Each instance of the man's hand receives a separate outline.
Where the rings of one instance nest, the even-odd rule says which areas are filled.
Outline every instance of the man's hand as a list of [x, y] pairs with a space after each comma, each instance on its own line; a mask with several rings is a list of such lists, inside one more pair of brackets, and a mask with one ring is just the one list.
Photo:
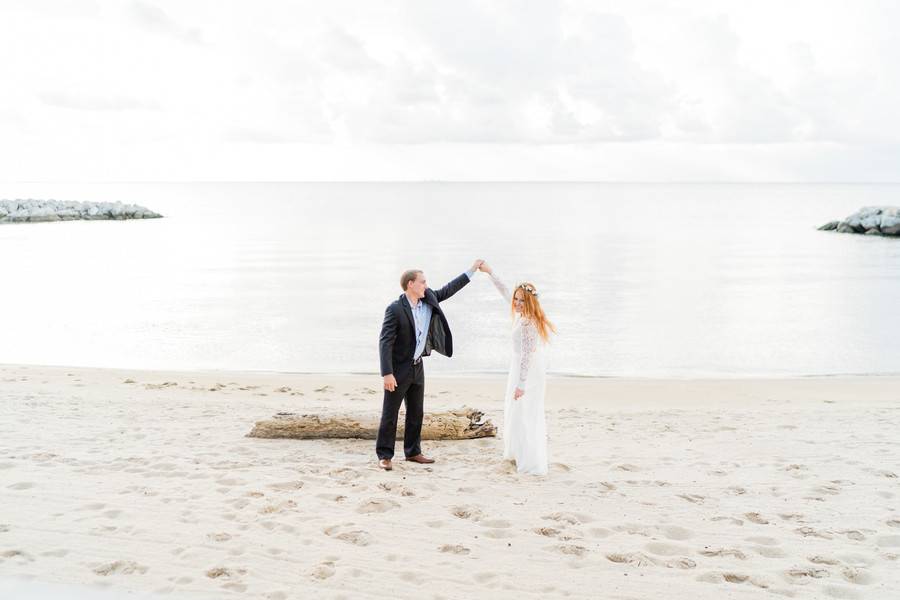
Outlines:
[[524, 391], [521, 389], [517, 387], [514, 392], [514, 400], [518, 400], [520, 398], [524, 395]]
[[391, 392], [395, 391], [397, 386], [397, 382], [393, 374], [383, 376], [383, 381], [384, 389]]
[[470, 270], [474, 272], [475, 271], [479, 270], [484, 261], [483, 259], [477, 259], [473, 264]]
[[492, 270], [486, 262], [482, 261], [482, 263], [479, 268], [479, 270], [488, 274], [492, 274]]

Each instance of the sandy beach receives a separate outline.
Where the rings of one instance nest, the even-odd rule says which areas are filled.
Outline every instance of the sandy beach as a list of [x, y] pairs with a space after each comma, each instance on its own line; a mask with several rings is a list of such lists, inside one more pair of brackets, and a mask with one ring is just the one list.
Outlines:
[[[165, 372], [5, 365], [0, 368], [0, 589], [4, 598], [73, 597], [165, 594], [173, 598], [460, 598], [465, 597], [572, 598], [873, 598], [900, 597], [900, 442], [900, 377], [867, 377], [707, 380], [551, 379], [546, 400], [552, 466], [547, 477], [520, 476], [502, 459], [500, 438], [424, 443], [424, 451], [438, 460], [427, 466], [397, 461], [393, 472], [378, 470], [372, 440], [266, 440], [245, 437], [254, 423], [278, 412], [379, 412], [381, 404], [380, 377], [226, 372]], [[503, 377], [428, 377], [425, 411], [471, 406], [501, 425]]]

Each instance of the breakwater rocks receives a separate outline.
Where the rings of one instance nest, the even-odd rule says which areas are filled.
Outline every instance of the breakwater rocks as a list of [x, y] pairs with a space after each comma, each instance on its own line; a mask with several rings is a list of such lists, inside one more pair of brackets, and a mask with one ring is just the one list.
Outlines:
[[0, 224], [11, 223], [64, 221], [71, 220], [115, 220], [161, 218], [161, 215], [144, 207], [132, 204], [124, 204], [120, 202], [88, 202], [28, 199], [24, 200], [0, 200]]
[[832, 221], [819, 227], [818, 230], [832, 230], [842, 233], [852, 233], [900, 237], [900, 207], [875, 206], [862, 208], [842, 221]]

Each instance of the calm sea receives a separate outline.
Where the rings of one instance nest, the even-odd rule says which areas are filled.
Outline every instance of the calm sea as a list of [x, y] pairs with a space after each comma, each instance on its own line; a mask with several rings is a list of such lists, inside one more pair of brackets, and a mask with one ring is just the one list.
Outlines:
[[[871, 204], [900, 204], [900, 185], [446, 183], [396, 184], [198, 184], [0, 184], [0, 198], [43, 198], [140, 203], [167, 216], [161, 220], [0, 225], [0, 362], [143, 368], [271, 370], [294, 372], [377, 372], [377, 339], [385, 306], [400, 294], [399, 275], [406, 268], [424, 268], [429, 285], [436, 288], [464, 271], [475, 258], [485, 258], [509, 284], [527, 279], [537, 284], [546, 312], [560, 330], [550, 353], [553, 373], [584, 376], [721, 376], [900, 373], [900, 240], [819, 232], [815, 227]], [[509, 357], [509, 311], [484, 274], [480, 276], [444, 305], [454, 333], [455, 357], [429, 357], [426, 369], [431, 373], [504, 372]]]

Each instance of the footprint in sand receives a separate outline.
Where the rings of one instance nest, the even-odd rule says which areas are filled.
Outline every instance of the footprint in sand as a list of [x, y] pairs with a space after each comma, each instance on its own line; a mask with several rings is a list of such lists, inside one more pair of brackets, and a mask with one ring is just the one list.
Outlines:
[[246, 574], [247, 570], [242, 568], [232, 569], [225, 567], [214, 567], [205, 572], [206, 577], [213, 579], [230, 578]]
[[697, 504], [702, 504], [706, 497], [700, 495], [692, 494], [678, 494], [677, 497], [681, 498], [689, 502]]
[[9, 550], [0, 552], [0, 565], [7, 560], [15, 560], [17, 563], [22, 564], [33, 562], [34, 558], [26, 552], [21, 550]]
[[291, 499], [285, 501], [264, 506], [258, 512], [261, 514], [270, 514], [279, 513], [292, 510], [297, 507], [297, 503]]
[[460, 506], [455, 506], [451, 508], [451, 514], [456, 517], [462, 519], [466, 519], [476, 521], [480, 520], [484, 516], [482, 511], [477, 506], [464, 505]]
[[717, 547], [715, 548], [708, 548], [698, 551], [699, 554], [709, 557], [732, 557], [741, 560], [746, 560], [747, 558], [746, 554], [740, 550], [735, 548], [727, 548]]
[[849, 539], [856, 541], [862, 541], [866, 539], [866, 536], [858, 530], [844, 530], [836, 532], [845, 535]]
[[615, 553], [607, 554], [606, 557], [609, 561], [616, 563], [640, 567], [656, 566], [660, 564], [660, 561], [640, 552], [632, 552], [630, 553]]
[[814, 579], [820, 579], [829, 577], [830, 573], [827, 569], [815, 567], [800, 567], [790, 569], [784, 572], [784, 577], [788, 582], [796, 584], [805, 584]]
[[877, 579], [866, 569], [848, 566], [841, 569], [841, 574], [848, 582], [861, 585], [868, 585], [874, 583]]
[[382, 513], [400, 507], [400, 504], [393, 500], [389, 499], [371, 499], [360, 505], [356, 510], [359, 513], [365, 514], [376, 513]]
[[677, 557], [679, 558], [670, 559], [665, 561], [664, 566], [668, 568], [673, 568], [684, 569], [684, 570], [696, 568], [697, 564], [694, 560], [684, 557]]
[[397, 494], [401, 496], [408, 497], [415, 496], [415, 492], [408, 488], [399, 484], [391, 482], [383, 482], [378, 484], [378, 486], [381, 490]]
[[[417, 585], [421, 585], [425, 583], [430, 580], [423, 573], [410, 571], [406, 571], [399, 573], [399, 578], [404, 581], [408, 583], [412, 583]], [[478, 575], [477, 574], [473, 577], [477, 580]]]
[[571, 525], [577, 525], [592, 522], [593, 518], [587, 515], [581, 513], [565, 512], [555, 512], [541, 517], [542, 519], [555, 521], [561, 523], [565, 523]]
[[775, 538], [762, 536], [752, 536], [744, 539], [752, 543], [753, 543], [765, 546], [776, 546], [780, 543]]
[[303, 481], [295, 480], [297, 481], [289, 481], [270, 484], [267, 486], [268, 488], [280, 491], [295, 491], [301, 489], [304, 485]]
[[148, 568], [133, 561], [116, 561], [98, 566], [92, 570], [96, 575], [107, 576], [118, 574], [128, 575], [136, 573], [143, 574], [147, 572]]
[[804, 515], [799, 513], [779, 513], [778, 515], [782, 520], [789, 521], [798, 522], [802, 522], [804, 518]]
[[615, 467], [616, 470], [619, 470], [631, 472], [639, 471], [641, 467], [631, 464], [620, 464]]
[[651, 537], [653, 530], [649, 527], [638, 524], [626, 523], [626, 524], [612, 528], [618, 532], [623, 532], [629, 535], [639, 535], [645, 537]]
[[478, 572], [480, 573], [475, 573], [472, 577], [477, 583], [486, 584], [497, 578], [498, 574], [491, 572]]
[[334, 502], [342, 502], [346, 500], [347, 496], [336, 494], [332, 494], [325, 493], [321, 494], [316, 495], [317, 498]]
[[683, 541], [694, 537], [694, 533], [690, 530], [679, 526], [665, 526], [659, 529], [668, 540]]
[[547, 549], [564, 555], [581, 557], [587, 554], [588, 550], [586, 547], [574, 544], [558, 544]]
[[8, 486], [7, 485], [8, 489], [17, 490], [25, 490], [33, 488], [36, 484], [32, 482], [20, 482]]
[[548, 537], [556, 537], [560, 534], [560, 530], [554, 528], [548, 527], [541, 527], [533, 530], [536, 534]]
[[328, 536], [358, 546], [369, 546], [372, 542], [372, 536], [366, 531], [359, 529], [353, 529], [353, 523], [345, 523], [347, 524], [333, 526], [323, 529], [323, 533]]
[[440, 552], [444, 553], [448, 553], [460, 555], [467, 555], [471, 553], [470, 549], [464, 546], [458, 544], [454, 545], [446, 544], [438, 548]]
[[593, 537], [598, 538], [604, 538], [608, 537], [614, 533], [614, 532], [608, 529], [602, 528], [592, 528], [588, 530], [588, 534]]
[[761, 556], [768, 558], [783, 558], [787, 556], [786, 552], [781, 549], [777, 547], [763, 546], [752, 547], [752, 550]]
[[797, 533], [804, 537], [815, 537], [823, 539], [830, 540], [834, 537], [831, 533], [816, 530], [810, 527], [802, 527], [794, 530]]
[[840, 564], [840, 562], [838, 559], [824, 556], [820, 555], [813, 555], [806, 559], [815, 564], [822, 564], [826, 565], [833, 566]]
[[686, 547], [678, 545], [659, 542], [653, 542], [645, 545], [644, 548], [651, 554], [662, 556], [675, 556], [679, 555], [690, 554], [690, 549]]
[[222, 532], [220, 533], [211, 533], [207, 534], [207, 538], [211, 541], [218, 542], [224, 542], [228, 541], [232, 539], [231, 535], [227, 533]]
[[748, 582], [758, 587], [764, 588], [768, 588], [769, 584], [762, 580], [745, 574], [732, 572], [709, 572], [697, 577], [698, 581], [710, 583], [723, 583], [741, 584]]
[[746, 519], [754, 523], [759, 524], [765, 525], [769, 524], [769, 521], [757, 512], [750, 512], [743, 515]]

